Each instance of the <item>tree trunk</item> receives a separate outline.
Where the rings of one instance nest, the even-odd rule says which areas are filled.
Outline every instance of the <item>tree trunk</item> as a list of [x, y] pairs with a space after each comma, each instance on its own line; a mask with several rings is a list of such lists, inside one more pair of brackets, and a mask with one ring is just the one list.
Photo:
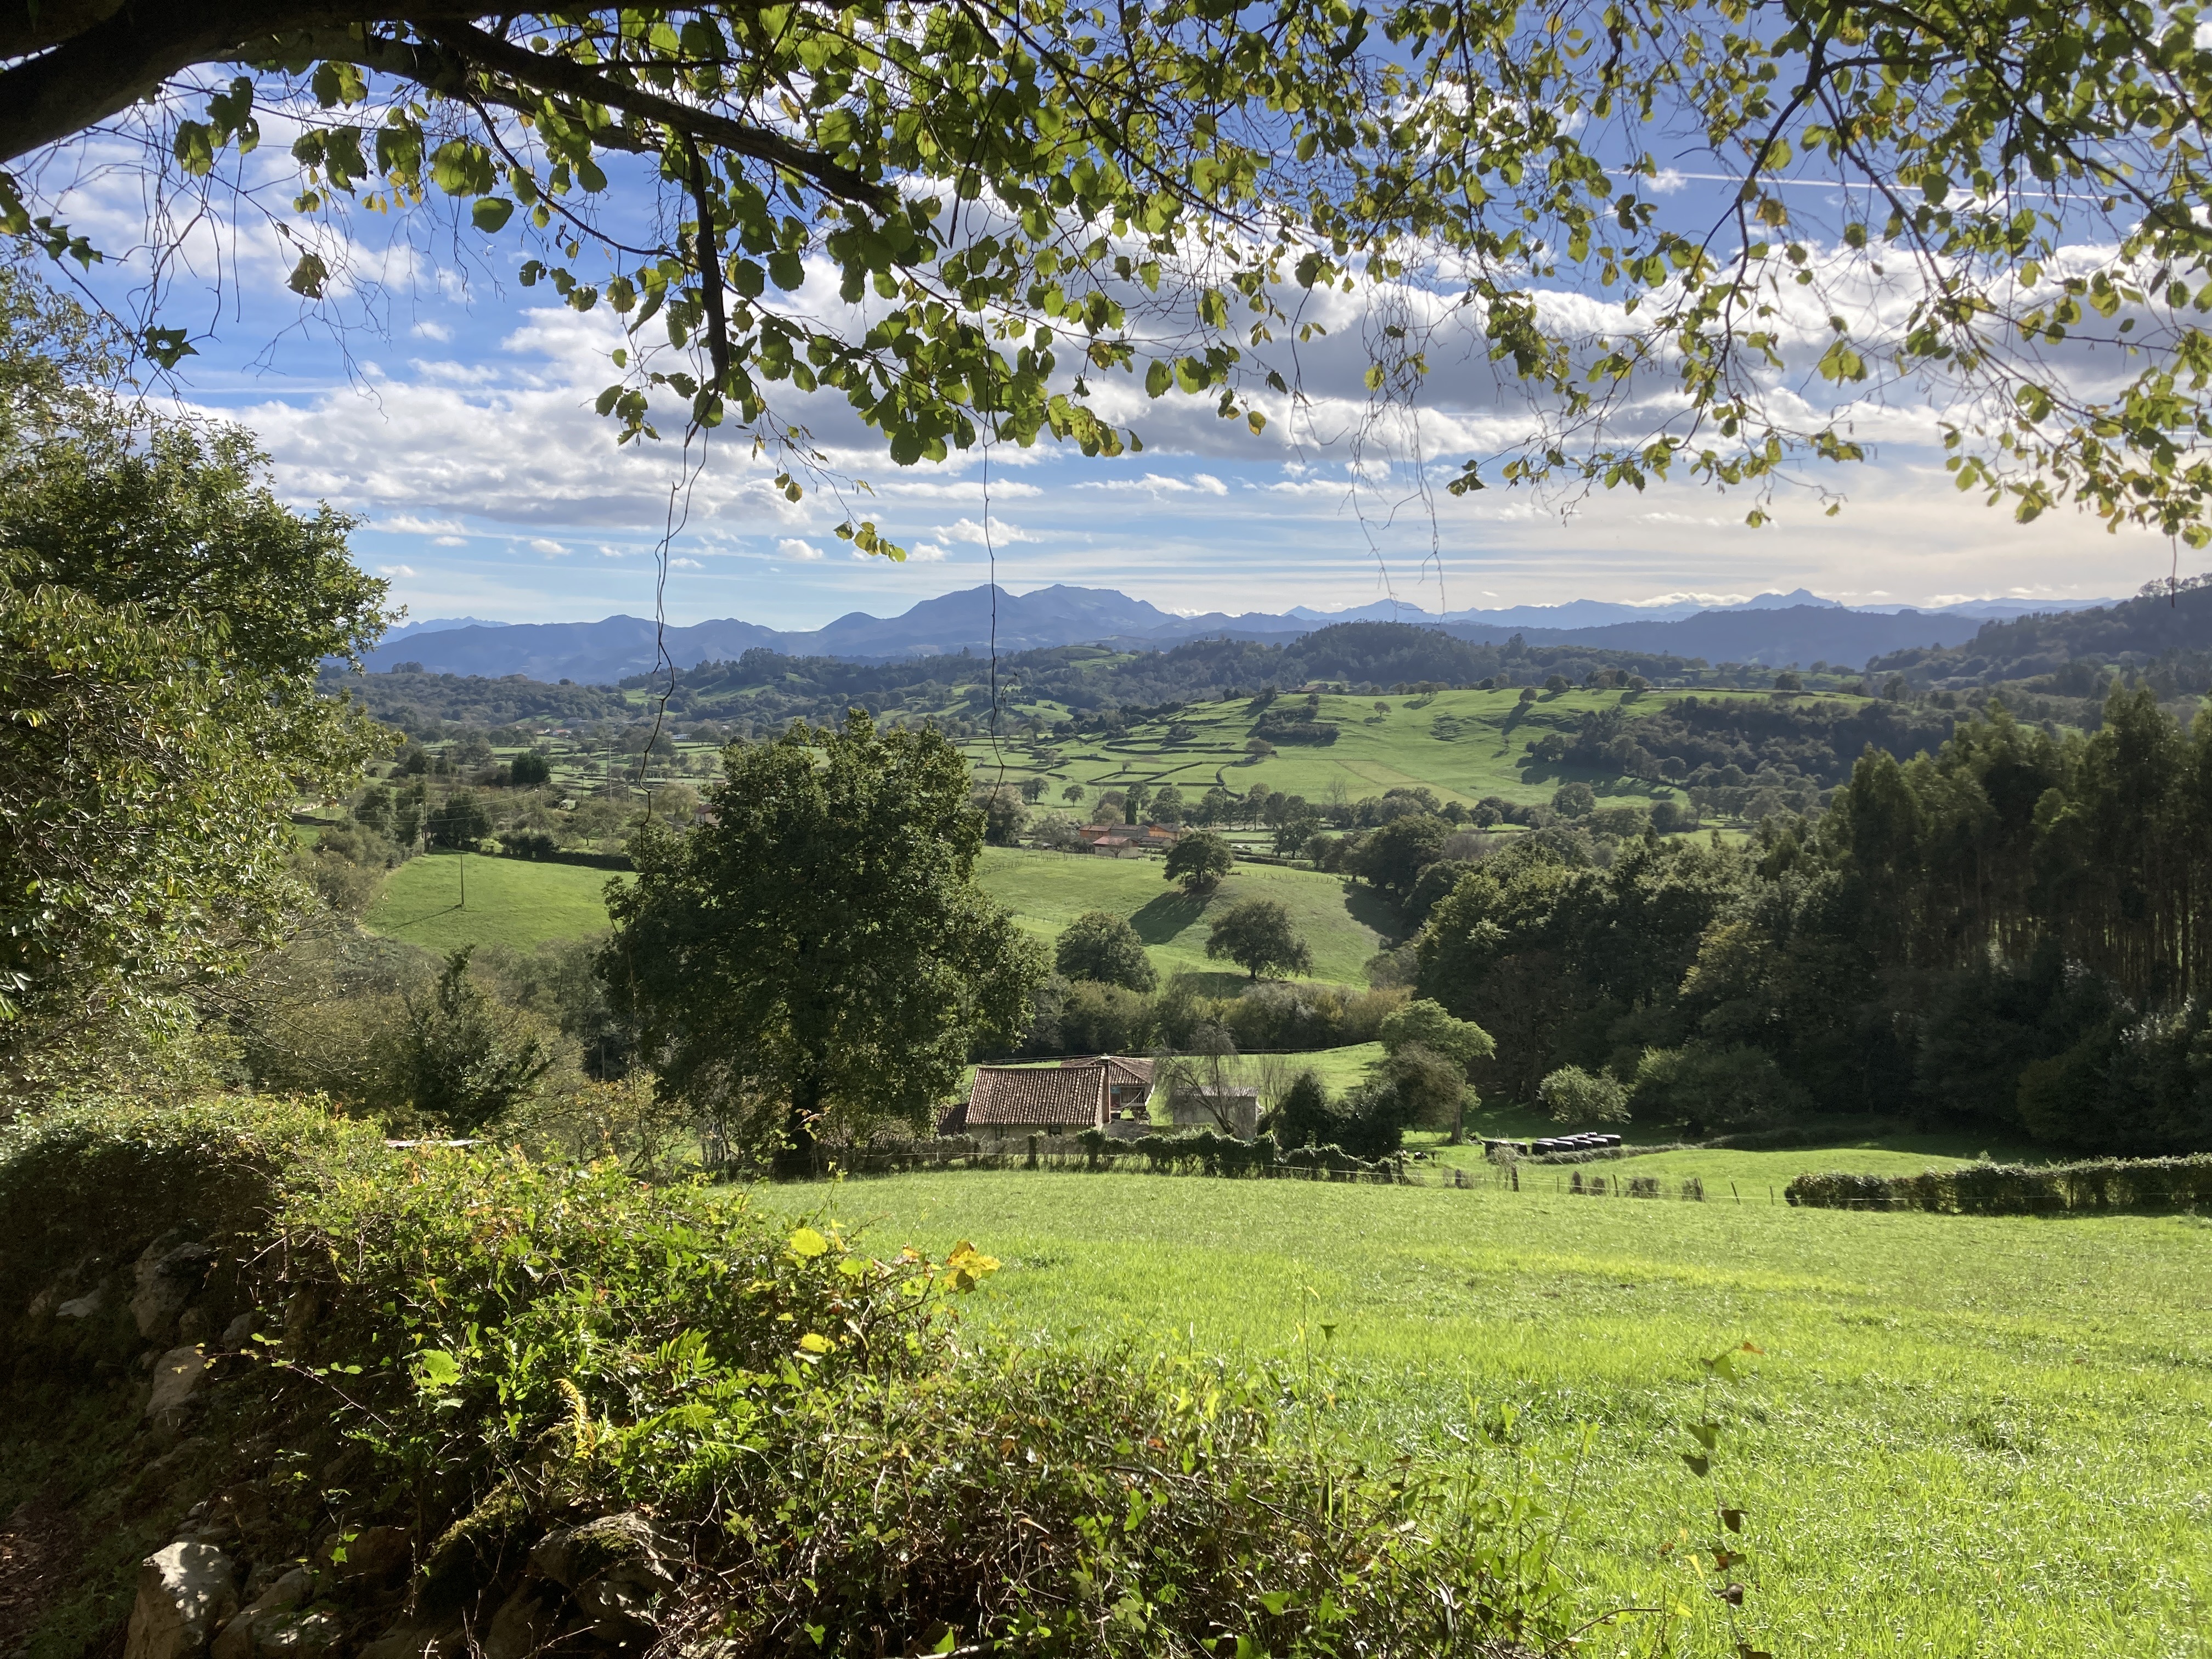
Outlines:
[[816, 1175], [815, 1160], [817, 1149], [811, 1126], [819, 1110], [823, 1089], [819, 1067], [809, 1063], [793, 1079], [785, 1129], [786, 1142], [772, 1160], [771, 1173], [779, 1179], [801, 1179]]

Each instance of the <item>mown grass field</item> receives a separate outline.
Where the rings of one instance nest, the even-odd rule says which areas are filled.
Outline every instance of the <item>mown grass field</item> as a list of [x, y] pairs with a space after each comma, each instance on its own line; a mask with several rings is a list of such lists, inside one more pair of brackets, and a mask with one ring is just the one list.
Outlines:
[[495, 944], [526, 947], [550, 939], [586, 937], [609, 927], [603, 896], [610, 872], [592, 868], [466, 855], [466, 908], [461, 907], [462, 854], [431, 854], [411, 860], [392, 872], [362, 919], [370, 930], [445, 952], [465, 945]]
[[[1519, 1454], [1479, 1453], [1501, 1483], [1524, 1454], [1535, 1478], [1587, 1505], [1568, 1551], [1590, 1607], [1677, 1604], [1690, 1611], [1683, 1652], [1730, 1656], [1735, 1638], [1681, 1566], [1690, 1542], [1711, 1534], [1714, 1493], [1747, 1511], [1744, 1638], [1778, 1655], [2133, 1656], [2205, 1652], [2212, 1620], [2212, 1224], [2193, 1218], [2012, 1220], [1799, 1211], [1759, 1203], [1654, 1203], [1496, 1193], [1115, 1176], [1004, 1173], [915, 1176], [850, 1183], [828, 1199], [836, 1218], [869, 1225], [878, 1246], [943, 1248], [964, 1237], [1006, 1262], [965, 1316], [1004, 1340], [1133, 1341], [1142, 1349], [1297, 1360], [1299, 1327], [1328, 1321], [1340, 1426], [1371, 1455], [1451, 1444], [1471, 1415], [1515, 1407]], [[1685, 1470], [1683, 1425], [1702, 1413], [1696, 1359], [1748, 1339], [1765, 1350], [1749, 1381], [1714, 1396], [1723, 1434], [1710, 1488]], [[1650, 1625], [1594, 1632], [1583, 1653], [1648, 1654]], [[1595, 1436], [1586, 1462], [1572, 1456], [1584, 1423]]]
[[[1337, 740], [1325, 746], [1279, 745], [1275, 756], [1255, 763], [1243, 751], [1255, 720], [1247, 699], [1188, 705], [1175, 719], [1190, 732], [1183, 741], [1170, 741], [1164, 721], [1135, 726], [1125, 738], [1013, 743], [963, 744], [979, 779], [997, 779], [1003, 762], [1007, 781], [1042, 775], [1049, 786], [1042, 806], [1061, 808], [1060, 791], [1070, 782], [1084, 785], [1091, 800], [1104, 788], [1174, 782], [1192, 799], [1218, 783], [1242, 795], [1255, 782], [1320, 801], [1379, 796], [1393, 787], [1423, 786], [1446, 799], [1471, 803], [1488, 794], [1522, 803], [1547, 800], [1562, 781], [1587, 781], [1606, 805], [1679, 798], [1673, 789], [1578, 768], [1526, 768], [1525, 745], [1554, 731], [1571, 734], [1586, 714], [1621, 705], [1632, 715], [1658, 712], [1683, 694], [1585, 690], [1543, 694], [1524, 708], [1516, 690], [1441, 692], [1415, 696], [1322, 696], [1319, 716], [1339, 726]], [[1698, 696], [1768, 698], [1769, 693], [1700, 690]], [[1286, 694], [1279, 707], [1299, 707], [1304, 698]]]
[[1364, 963], [1383, 946], [1382, 921], [1370, 899], [1343, 879], [1309, 871], [1243, 864], [1205, 902], [1187, 897], [1164, 878], [1163, 860], [1150, 858], [1119, 859], [1029, 849], [987, 848], [978, 874], [982, 887], [1011, 909], [1018, 924], [1048, 944], [1079, 914], [1104, 909], [1129, 918], [1163, 978], [1178, 970], [1217, 975], [1223, 993], [1244, 981], [1243, 970], [1204, 955], [1211, 913], [1244, 898], [1259, 896], [1283, 902], [1313, 951], [1315, 980], [1364, 987]]

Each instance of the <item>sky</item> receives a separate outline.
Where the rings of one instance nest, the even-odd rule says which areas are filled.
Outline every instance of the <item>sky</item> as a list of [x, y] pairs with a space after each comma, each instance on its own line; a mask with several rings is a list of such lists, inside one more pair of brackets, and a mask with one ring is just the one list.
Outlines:
[[[415, 620], [459, 615], [529, 623], [653, 613], [658, 548], [670, 530], [665, 613], [678, 623], [732, 617], [784, 629], [810, 629], [852, 611], [892, 616], [924, 599], [995, 579], [1017, 592], [1059, 583], [1113, 588], [1180, 612], [1344, 609], [1387, 597], [1453, 610], [1595, 599], [1640, 604], [1692, 594], [1716, 603], [1801, 586], [1850, 604], [1938, 604], [1969, 598], [2126, 595], [2170, 568], [2166, 542], [2062, 512], [2027, 527], [1952, 487], [1933, 444], [1934, 411], [1907, 400], [1867, 416], [1874, 459], [1823, 474], [1847, 499], [1833, 518], [1812, 497], [1783, 495], [1762, 529], [1744, 525], [1749, 498], [1682, 483], [1560, 499], [1498, 488], [1455, 499], [1440, 487], [1474, 448], [1511, 440], [1528, 422], [1475, 352], [1436, 356], [1415, 424], [1364, 434], [1358, 318], [1346, 313], [1304, 362], [1307, 410], [1280, 406], [1262, 435], [1215, 417], [1210, 399], [1146, 401], [1109, 386], [1107, 409], [1139, 431], [1145, 453], [1103, 460], [1049, 444], [969, 452], [944, 464], [896, 467], [836, 399], [821, 398], [798, 414], [852, 485], [787, 501], [744, 434], [722, 430], [686, 454], [678, 419], [663, 422], [670, 440], [617, 447], [616, 426], [592, 411], [622, 337], [611, 318], [580, 316], [514, 278], [523, 250], [471, 237], [465, 226], [441, 237], [351, 244], [345, 282], [319, 308], [284, 289], [293, 253], [264, 232], [240, 231], [173, 281], [161, 315], [190, 327], [198, 348], [168, 395], [252, 428], [270, 458], [276, 490], [300, 507], [324, 501], [361, 519], [353, 550]], [[87, 186], [69, 195], [72, 222], [106, 246], [125, 248], [143, 233], [143, 209], [125, 192]], [[903, 564], [858, 556], [832, 533], [849, 511], [910, 549]], [[93, 291], [122, 301], [144, 273], [124, 258], [92, 274]], [[793, 302], [830, 314], [840, 305], [825, 270], [814, 269]]]

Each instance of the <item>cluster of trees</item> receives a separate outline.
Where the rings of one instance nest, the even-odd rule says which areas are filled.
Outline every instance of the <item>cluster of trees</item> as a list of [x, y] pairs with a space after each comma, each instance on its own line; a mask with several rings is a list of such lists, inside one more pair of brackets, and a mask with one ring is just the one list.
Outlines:
[[418, 664], [404, 663], [382, 674], [356, 673], [326, 664], [320, 676], [325, 690], [359, 702], [377, 720], [416, 737], [436, 740], [448, 726], [488, 728], [554, 724], [572, 726], [599, 720], [628, 721], [635, 713], [619, 692], [607, 687], [587, 687], [564, 681], [556, 684], [515, 675], [496, 678], [425, 673]]
[[[1093, 646], [1041, 648], [1002, 655], [997, 663], [1001, 731], [1040, 720], [1061, 736], [1120, 736], [1134, 725], [1167, 719], [1187, 703], [1255, 695], [1272, 702], [1275, 689], [1326, 680], [1364, 694], [1546, 683], [1698, 684], [1716, 682], [1704, 661], [1640, 652], [1528, 644], [1518, 635], [1504, 644], [1474, 643], [1411, 623], [1334, 623], [1284, 645], [1243, 640], [1196, 640], [1163, 649], [1115, 650]], [[711, 661], [676, 672], [669, 709], [686, 720], [744, 720], [770, 729], [797, 719], [830, 724], [857, 706], [883, 722], [933, 720], [953, 735], [963, 735], [991, 716], [989, 678], [983, 660], [968, 653], [878, 663], [789, 657], [757, 647], [734, 661]], [[454, 682], [448, 695], [458, 698], [511, 683], [422, 676], [386, 695], [410, 695], [428, 708], [431, 680]], [[1288, 704], [1273, 715], [1283, 725], [1297, 723]], [[1300, 732], [1291, 741], [1327, 741]]]
[[2096, 733], [2057, 737], [1994, 710], [1962, 724], [1936, 751], [1906, 762], [1871, 749], [1820, 816], [1769, 818], [1746, 848], [1682, 840], [1630, 842], [1603, 868], [1556, 837], [1519, 837], [1482, 857], [1435, 904], [1416, 943], [1419, 989], [1498, 1037], [1483, 1085], [1504, 1098], [1539, 1101], [1564, 1067], [1611, 1077], [1637, 1115], [1706, 1130], [1744, 1130], [1828, 1114], [1942, 1119], [2074, 1148], [2142, 1152], [2212, 1147], [2212, 1045], [2203, 1042], [2212, 985], [2212, 723], [2186, 733], [2146, 690], [2115, 693]]
[[1875, 658], [1868, 667], [1870, 680], [1917, 691], [1958, 691], [1977, 687], [1998, 690], [2018, 711], [2031, 699], [2060, 700], [2059, 719], [2080, 724], [2075, 703], [2101, 702], [2116, 685], [2130, 690], [2148, 684], [2163, 702], [2212, 692], [2212, 653], [2203, 644], [2212, 623], [2212, 574], [2148, 583], [2136, 598], [2115, 605], [1987, 623], [1968, 641], [1948, 648], [1905, 650]]
[[280, 939], [307, 895], [294, 872], [288, 811], [299, 795], [342, 792], [380, 742], [373, 723], [316, 690], [320, 659], [356, 658], [375, 637], [385, 588], [347, 558], [343, 515], [289, 510], [265, 487], [266, 462], [238, 430], [153, 413], [118, 392], [127, 345], [15, 265], [0, 264], [0, 1094], [17, 1099], [86, 1067], [128, 1073], [189, 1030], [195, 992]]

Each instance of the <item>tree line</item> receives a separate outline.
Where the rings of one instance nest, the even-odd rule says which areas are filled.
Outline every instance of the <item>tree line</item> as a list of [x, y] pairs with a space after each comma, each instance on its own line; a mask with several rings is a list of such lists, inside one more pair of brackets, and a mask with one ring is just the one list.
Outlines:
[[2144, 1152], [2212, 1146], [2212, 1043], [2206, 1042], [2212, 911], [2212, 721], [2185, 730], [2146, 688], [2114, 693], [2098, 732], [2058, 735], [2018, 722], [1999, 704], [1909, 762], [1870, 747], [1823, 812], [1767, 818], [1747, 845], [1646, 837], [1601, 866], [1565, 838], [1523, 837], [1484, 856], [1437, 901], [1415, 942], [1419, 988], [1496, 1036], [1485, 1092], [1534, 1102], [1563, 1067], [1613, 1078], [1635, 1115], [1705, 1131], [1748, 1130], [1826, 1115], [1907, 1117], [1977, 1126], [2067, 1147]]

